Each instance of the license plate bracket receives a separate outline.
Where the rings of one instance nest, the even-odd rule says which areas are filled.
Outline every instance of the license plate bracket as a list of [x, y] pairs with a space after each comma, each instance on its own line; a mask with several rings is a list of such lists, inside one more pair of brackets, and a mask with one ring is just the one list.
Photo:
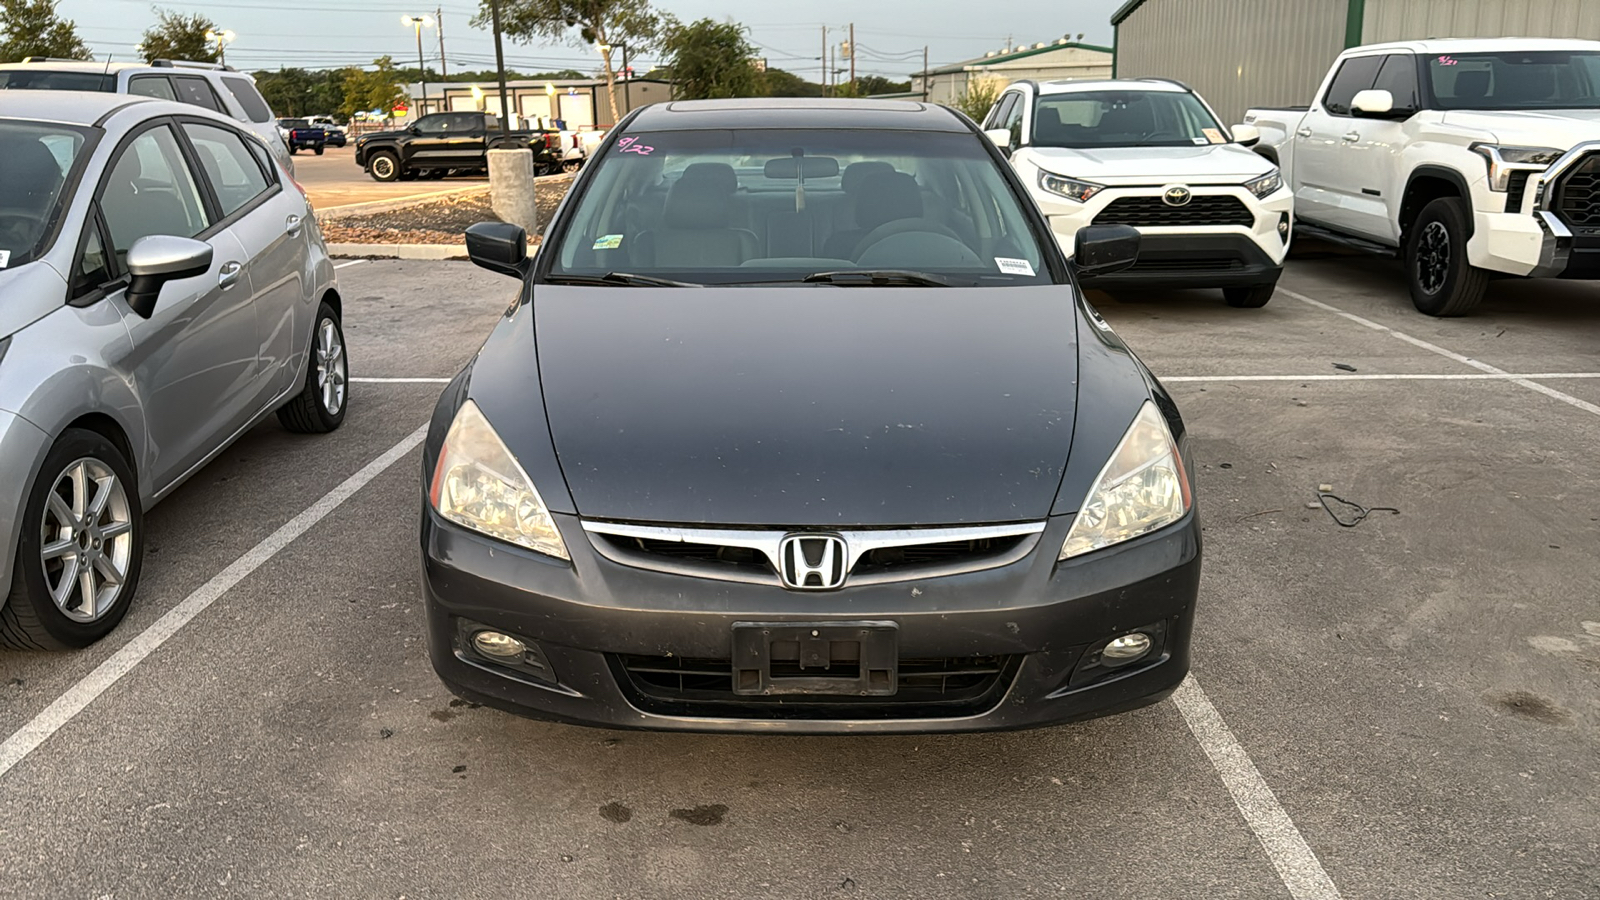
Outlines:
[[876, 620], [816, 623], [774, 622], [737, 622], [732, 628], [733, 693], [750, 696], [810, 695], [891, 696], [897, 691], [898, 627], [895, 622]]

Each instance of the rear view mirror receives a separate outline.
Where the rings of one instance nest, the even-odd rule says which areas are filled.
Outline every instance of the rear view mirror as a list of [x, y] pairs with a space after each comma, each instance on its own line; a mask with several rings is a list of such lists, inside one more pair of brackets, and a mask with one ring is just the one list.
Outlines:
[[1073, 263], [1078, 273], [1088, 276], [1109, 274], [1127, 269], [1137, 262], [1140, 244], [1140, 232], [1130, 225], [1091, 225], [1079, 229], [1076, 234]]
[[513, 224], [498, 222], [482, 222], [469, 227], [466, 232], [466, 243], [469, 257], [475, 264], [494, 272], [518, 278], [525, 277], [527, 269], [527, 232], [521, 227]]
[[837, 176], [840, 170], [838, 159], [830, 157], [801, 156], [769, 159], [764, 166], [764, 177], [771, 179], [819, 179]]
[[1355, 115], [1379, 118], [1387, 117], [1393, 109], [1393, 96], [1389, 91], [1380, 89], [1368, 89], [1357, 92], [1351, 100], [1351, 110]]
[[207, 243], [187, 238], [164, 235], [152, 235], [136, 240], [127, 253], [126, 264], [131, 277], [124, 300], [132, 311], [146, 319], [152, 316], [162, 289], [167, 282], [201, 276], [210, 269], [213, 258], [213, 248]]
[[1005, 154], [1009, 156], [1012, 137], [1010, 129], [1000, 128], [998, 129], [991, 129], [984, 132], [985, 136], [1001, 150]]
[[1259, 129], [1255, 126], [1246, 124], [1234, 125], [1231, 131], [1234, 142], [1244, 147], [1251, 147], [1259, 143], [1261, 136]]

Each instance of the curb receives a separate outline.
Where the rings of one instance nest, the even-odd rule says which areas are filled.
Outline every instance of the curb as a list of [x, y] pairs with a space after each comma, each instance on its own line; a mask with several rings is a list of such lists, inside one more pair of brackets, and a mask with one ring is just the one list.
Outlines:
[[408, 260], [425, 260], [429, 261], [463, 259], [468, 258], [465, 244], [383, 244], [327, 243], [327, 250], [330, 256], [341, 258], [391, 259]]
[[314, 213], [319, 220], [340, 218], [394, 210], [467, 193], [488, 191], [490, 186], [486, 183], [467, 187], [381, 200], [314, 209]]

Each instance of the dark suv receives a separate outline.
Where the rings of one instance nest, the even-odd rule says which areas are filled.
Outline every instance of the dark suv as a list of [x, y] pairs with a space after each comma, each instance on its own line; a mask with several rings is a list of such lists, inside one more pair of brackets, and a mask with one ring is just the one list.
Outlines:
[[526, 146], [534, 150], [536, 168], [541, 173], [558, 170], [561, 163], [560, 134], [555, 131], [502, 130], [498, 117], [482, 112], [452, 112], [426, 115], [404, 129], [366, 134], [355, 141], [355, 161], [375, 179], [384, 182], [422, 177], [441, 178], [452, 171], [478, 171], [487, 169], [487, 151], [492, 148]]

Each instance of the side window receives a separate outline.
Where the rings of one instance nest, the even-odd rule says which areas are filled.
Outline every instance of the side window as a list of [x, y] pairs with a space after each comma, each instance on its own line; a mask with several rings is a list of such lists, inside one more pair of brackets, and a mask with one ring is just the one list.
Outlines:
[[270, 108], [253, 83], [245, 78], [224, 76], [220, 80], [238, 102], [251, 122], [260, 123], [271, 121], [272, 115]]
[[991, 130], [1003, 127], [1010, 110], [1017, 101], [1018, 96], [1015, 92], [1004, 94], [993, 108], [983, 124], [984, 129]]
[[199, 76], [179, 76], [174, 78], [180, 101], [218, 112], [226, 112], [206, 78]]
[[269, 183], [278, 184], [277, 167], [271, 156], [270, 152], [262, 141], [258, 140], [247, 141], [247, 146], [267, 176]]
[[135, 77], [130, 79], [128, 93], [132, 95], [146, 96], [171, 101], [177, 101], [177, 96], [167, 76], [153, 75]]
[[235, 132], [212, 125], [188, 122], [182, 126], [193, 143], [202, 169], [216, 194], [224, 217], [228, 217], [248, 205], [267, 190], [268, 184], [264, 173], [242, 138]]
[[98, 216], [92, 216], [88, 222], [80, 256], [72, 276], [71, 296], [75, 299], [89, 294], [112, 280], [112, 271], [109, 258], [101, 235]]
[[198, 236], [210, 226], [197, 184], [181, 152], [175, 136], [168, 126], [157, 126], [140, 134], [127, 145], [112, 168], [100, 201], [101, 209], [111, 236], [113, 254], [119, 265], [135, 241], [142, 237], [154, 235]]
[[1365, 56], [1346, 59], [1334, 76], [1322, 101], [1323, 110], [1331, 115], [1346, 116], [1350, 115], [1350, 103], [1356, 93], [1372, 87], [1379, 68], [1385, 57], [1379, 56]]
[[1023, 124], [1024, 114], [1028, 105], [1025, 95], [1017, 94], [1014, 97], [1016, 102], [1011, 107], [1004, 122], [1001, 126], [1009, 130], [1011, 135], [1010, 140], [1011, 146], [1018, 147], [1024, 143]]
[[452, 115], [436, 114], [422, 117], [418, 122], [419, 132], [425, 135], [440, 135], [448, 133], [453, 130], [451, 121]]
[[1373, 88], [1389, 91], [1393, 98], [1393, 111], [1416, 111], [1420, 106], [1418, 91], [1417, 66], [1416, 56], [1409, 54], [1393, 54], [1386, 57], [1377, 75]]

